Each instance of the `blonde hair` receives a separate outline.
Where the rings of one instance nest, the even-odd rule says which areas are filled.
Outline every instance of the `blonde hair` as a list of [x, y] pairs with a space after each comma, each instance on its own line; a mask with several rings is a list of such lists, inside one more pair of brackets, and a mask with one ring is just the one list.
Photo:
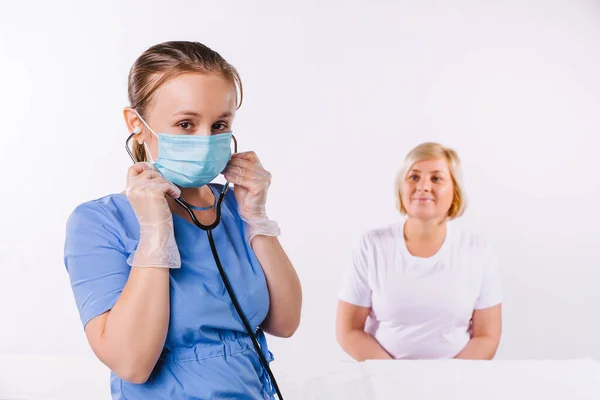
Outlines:
[[406, 156], [402, 168], [398, 171], [395, 182], [396, 206], [402, 215], [406, 215], [407, 211], [402, 201], [402, 187], [408, 173], [415, 163], [422, 161], [444, 158], [448, 165], [453, 185], [453, 198], [452, 203], [448, 211], [448, 219], [454, 219], [464, 214], [467, 205], [466, 198], [462, 176], [461, 161], [456, 151], [452, 149], [435, 142], [425, 142], [412, 149]]

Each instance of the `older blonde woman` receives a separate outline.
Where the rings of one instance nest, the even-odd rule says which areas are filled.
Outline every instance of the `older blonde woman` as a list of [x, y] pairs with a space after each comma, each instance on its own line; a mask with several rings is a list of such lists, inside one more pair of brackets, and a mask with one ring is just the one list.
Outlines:
[[352, 262], [345, 271], [341, 287], [336, 322], [336, 334], [338, 342], [347, 354], [359, 361], [370, 359], [492, 359], [496, 352], [502, 331], [501, 312], [502, 290], [496, 256], [488, 241], [482, 236], [460, 228], [451, 222], [463, 214], [466, 207], [460, 160], [456, 152], [437, 143], [423, 143], [409, 152], [396, 179], [397, 206], [404, 218], [402, 222], [367, 232], [356, 246]]

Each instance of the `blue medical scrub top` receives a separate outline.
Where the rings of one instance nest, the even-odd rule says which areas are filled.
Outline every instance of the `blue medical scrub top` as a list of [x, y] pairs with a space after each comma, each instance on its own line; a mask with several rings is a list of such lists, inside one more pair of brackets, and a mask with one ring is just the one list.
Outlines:
[[[147, 382], [143, 384], [128, 383], [111, 372], [111, 391], [113, 399], [133, 400], [144, 399], [274, 399], [274, 388], [230, 299], [220, 276], [210, 249], [206, 232], [173, 213], [174, 231], [181, 257], [181, 269], [170, 269], [170, 321], [165, 345], [160, 358]], [[111, 309], [116, 302], [127, 281], [131, 269], [126, 260], [136, 249], [139, 239], [139, 226], [133, 210], [125, 195], [114, 194], [82, 204], [68, 218], [64, 259], [83, 326], [93, 318]], [[243, 222], [240, 218], [233, 190], [229, 190], [223, 202], [221, 222], [213, 231], [215, 244], [224, 269], [241, 306], [254, 332], [264, 320], [269, 308], [269, 296], [264, 273], [252, 249], [245, 239]], [[261, 330], [257, 337], [265, 357], [270, 363], [273, 359]], [[223, 186], [210, 184], [211, 188], [217, 197]]]

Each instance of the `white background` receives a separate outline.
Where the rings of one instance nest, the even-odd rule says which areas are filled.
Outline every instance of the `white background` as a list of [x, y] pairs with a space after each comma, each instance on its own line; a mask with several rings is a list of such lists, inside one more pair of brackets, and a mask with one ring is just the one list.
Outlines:
[[498, 359], [594, 357], [600, 361], [600, 213], [599, 209], [600, 3], [592, 1], [487, 2], [303, 1], [293, 2], [273, 1], [246, 1], [90, 2], [60, 1], [31, 3], [2, 1], [0, 12], [0, 165], [1, 174], [0, 267], [0, 353], [91, 354], [78, 317], [62, 258], [66, 217], [80, 203], [123, 189], [129, 160], [123, 146], [128, 133], [122, 118], [129, 66], [149, 46], [167, 40], [198, 40], [215, 49], [240, 70], [246, 95], [234, 127], [242, 151], [254, 149], [275, 178], [269, 194], [269, 213], [282, 226], [282, 241], [303, 281], [304, 297], [302, 325], [293, 339], [269, 339], [276, 359], [307, 361], [346, 359], [333, 337], [337, 286], [355, 240], [363, 231], [399, 220], [394, 206], [393, 179], [406, 153], [420, 142], [434, 140], [455, 148], [463, 160], [470, 207], [462, 221], [487, 233], [499, 250], [505, 289], [504, 332]]

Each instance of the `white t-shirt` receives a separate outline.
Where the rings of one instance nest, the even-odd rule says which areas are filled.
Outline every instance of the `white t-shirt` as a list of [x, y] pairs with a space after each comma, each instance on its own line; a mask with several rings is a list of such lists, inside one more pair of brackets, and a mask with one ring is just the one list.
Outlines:
[[468, 232], [447, 221], [447, 233], [443, 245], [434, 256], [427, 258], [415, 257], [408, 252], [404, 238], [404, 220], [400, 223], [370, 231], [364, 235], [355, 248], [352, 262], [345, 271], [339, 295], [340, 300], [359, 306], [372, 308], [365, 324], [365, 331], [374, 337], [391, 356], [398, 359], [429, 359], [452, 358], [458, 354], [470, 340], [471, 317], [474, 310], [487, 308], [502, 303], [502, 287], [495, 253], [483, 236]]

